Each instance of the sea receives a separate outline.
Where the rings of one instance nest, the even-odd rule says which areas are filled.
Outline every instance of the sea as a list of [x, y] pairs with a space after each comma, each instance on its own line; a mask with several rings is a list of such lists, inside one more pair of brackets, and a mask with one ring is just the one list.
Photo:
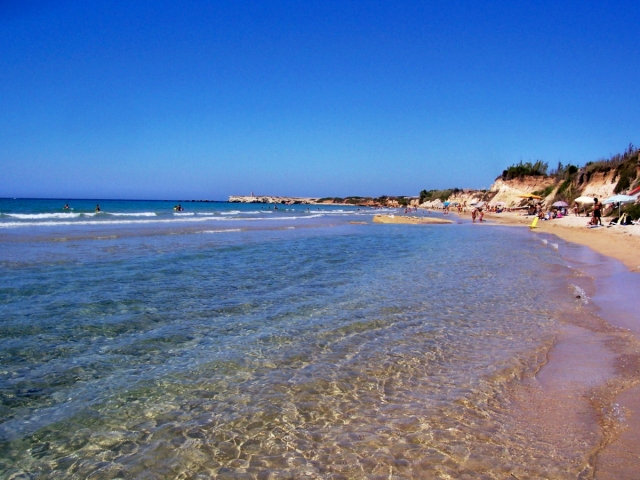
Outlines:
[[[561, 448], [530, 427], [514, 399], [544, 366], [560, 332], [598, 314], [592, 268], [614, 262], [552, 236], [518, 228], [472, 224], [451, 214], [452, 225], [395, 225], [371, 223], [374, 214], [404, 215], [404, 210], [328, 205], [282, 205], [162, 201], [0, 199], [0, 479], [175, 479], [530, 478], [591, 478], [595, 451], [604, 443], [599, 411], [594, 407], [592, 437], [567, 439]], [[412, 215], [441, 217], [442, 213], [421, 211]]]

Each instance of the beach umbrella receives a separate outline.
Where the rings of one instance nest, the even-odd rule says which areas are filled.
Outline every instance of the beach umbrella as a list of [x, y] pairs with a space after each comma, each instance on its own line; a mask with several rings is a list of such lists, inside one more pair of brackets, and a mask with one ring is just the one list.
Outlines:
[[449, 206], [450, 202], [446, 201], [442, 204], [446, 207]]
[[559, 207], [567, 207], [568, 205], [568, 203], [563, 201], [557, 201], [552, 204], [552, 206]]
[[577, 203], [580, 203], [584, 205], [583, 210], [583, 212], [585, 212], [587, 204], [591, 204], [595, 203], [595, 202], [594, 198], [585, 196], [581, 196], [573, 200]]
[[625, 203], [634, 202], [638, 200], [638, 196], [633, 196], [618, 194], [620, 195], [615, 195], [611, 197], [610, 197], [602, 202], [603, 204], [616, 203], [620, 202], [621, 203]]
[[477, 207], [475, 208], [480, 208], [484, 206], [486, 202], [482, 201], [478, 202], [475, 206]]
[[[594, 198], [585, 196], [580, 196], [574, 200], [576, 203], [580, 203], [586, 205], [595, 203], [595, 202]], [[586, 208], [585, 206], [583, 209], [583, 213], [586, 209]]]
[[619, 205], [619, 217], [621, 210], [621, 203], [629, 203], [634, 202], [638, 200], [638, 196], [632, 196], [619, 194], [608, 198], [601, 203], [605, 204], [618, 203]]

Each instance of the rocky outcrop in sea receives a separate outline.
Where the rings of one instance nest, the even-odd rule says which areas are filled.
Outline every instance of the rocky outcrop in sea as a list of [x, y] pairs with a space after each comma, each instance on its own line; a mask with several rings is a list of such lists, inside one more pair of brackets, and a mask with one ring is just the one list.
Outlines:
[[253, 195], [249, 196], [229, 196], [229, 203], [260, 203], [283, 204], [318, 204], [318, 198], [283, 197], [273, 196], [256, 196]]

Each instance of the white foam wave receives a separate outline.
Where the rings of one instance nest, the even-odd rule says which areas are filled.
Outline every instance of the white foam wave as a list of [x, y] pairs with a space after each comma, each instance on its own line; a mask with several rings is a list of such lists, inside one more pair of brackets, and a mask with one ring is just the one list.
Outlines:
[[188, 222], [221, 221], [228, 220], [223, 218], [207, 217], [202, 217], [200, 218], [168, 219], [140, 220], [126, 220], [78, 221], [54, 221], [32, 222], [0, 222], [0, 228], [30, 227], [35, 226], [78, 226], [82, 225], [101, 226], [117, 225], [142, 224], [170, 223], [183, 222]]
[[184, 212], [182, 213], [175, 213], [172, 215], [177, 216], [193, 216], [196, 214], [192, 212]]
[[242, 222], [257, 221], [289, 221], [322, 217], [327, 216], [323, 213], [313, 213], [315, 214], [300, 216], [288, 216], [244, 218], [216, 217], [210, 216], [184, 216], [179, 218], [169, 219], [153, 218], [155, 219], [107, 220], [105, 215], [102, 220], [55, 221], [19, 222], [0, 222], [0, 228], [30, 227], [33, 226], [72, 226], [89, 225], [96, 226], [140, 224], [188, 222], [225, 221], [238, 221]]
[[196, 233], [207, 234], [219, 233], [238, 232], [243, 230], [241, 229], [222, 229], [220, 230], [206, 230], [198, 232]]
[[3, 214], [12, 218], [25, 219], [47, 219], [62, 218], [60, 219], [77, 218], [83, 214], [79, 213], [43, 213], [39, 214]]
[[151, 217], [156, 216], [158, 215], [154, 212], [147, 212], [125, 213], [114, 213], [108, 212], [108, 215], [113, 216], [134, 217]]
[[232, 210], [234, 211], [224, 212], [220, 212], [221, 215], [236, 215], [240, 213], [242, 213], [241, 212], [237, 210]]

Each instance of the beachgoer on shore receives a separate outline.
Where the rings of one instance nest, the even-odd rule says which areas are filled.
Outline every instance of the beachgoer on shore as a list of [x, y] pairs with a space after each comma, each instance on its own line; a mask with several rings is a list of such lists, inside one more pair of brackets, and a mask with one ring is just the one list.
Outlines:
[[472, 212], [471, 217], [472, 215], [472, 222], [475, 223], [477, 215], [477, 209], [474, 209]]
[[579, 216], [579, 206], [577, 202], [575, 202], [574, 205], [574, 212], [575, 216]]
[[602, 204], [599, 202], [598, 198], [594, 198], [594, 200], [593, 215], [595, 220], [595, 224], [602, 225], [601, 216], [601, 210]]

